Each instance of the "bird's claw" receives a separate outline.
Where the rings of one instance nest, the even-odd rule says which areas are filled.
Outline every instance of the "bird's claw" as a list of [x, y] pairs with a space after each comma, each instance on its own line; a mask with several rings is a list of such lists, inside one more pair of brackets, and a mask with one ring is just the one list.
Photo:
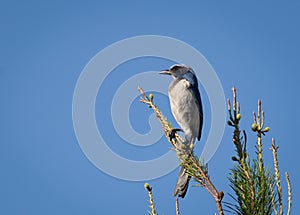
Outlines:
[[178, 128], [174, 128], [176, 129], [171, 129], [171, 132], [170, 130], [168, 137], [169, 135], [169, 140], [171, 141], [173, 141], [171, 140], [175, 138], [175, 134], [179, 131], [183, 132], [183, 130]]

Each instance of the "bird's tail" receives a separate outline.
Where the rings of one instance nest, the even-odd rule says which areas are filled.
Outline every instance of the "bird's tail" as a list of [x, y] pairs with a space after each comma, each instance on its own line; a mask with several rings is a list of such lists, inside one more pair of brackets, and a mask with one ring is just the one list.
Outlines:
[[188, 187], [190, 179], [191, 178], [186, 171], [186, 169], [182, 167], [181, 168], [178, 177], [178, 178], [174, 192], [174, 196], [177, 196], [178, 194], [178, 197], [184, 198], [186, 194]]

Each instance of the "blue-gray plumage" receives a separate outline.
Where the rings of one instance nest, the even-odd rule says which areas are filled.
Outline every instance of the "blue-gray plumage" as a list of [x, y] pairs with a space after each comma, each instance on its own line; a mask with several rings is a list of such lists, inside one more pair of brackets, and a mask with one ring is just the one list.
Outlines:
[[[192, 68], [182, 64], [175, 64], [167, 70], [161, 71], [160, 74], [164, 74], [171, 75], [174, 79], [171, 83], [169, 87], [169, 97], [172, 113], [175, 119], [181, 128], [185, 135], [185, 144], [188, 146], [194, 143], [196, 139], [200, 140], [203, 122], [203, 113], [201, 99], [198, 87], [198, 83], [197, 78]], [[187, 191], [190, 178], [185, 169], [181, 167], [179, 174], [176, 186], [174, 192], [174, 196], [178, 196], [184, 198]]]

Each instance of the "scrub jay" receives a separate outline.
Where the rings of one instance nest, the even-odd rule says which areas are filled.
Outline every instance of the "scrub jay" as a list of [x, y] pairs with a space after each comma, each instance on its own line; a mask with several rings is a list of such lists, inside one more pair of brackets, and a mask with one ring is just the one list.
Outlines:
[[[171, 65], [170, 69], [161, 71], [160, 74], [164, 74], [171, 75], [174, 79], [171, 83], [168, 91], [171, 109], [173, 115], [178, 124], [180, 125], [181, 129], [173, 129], [173, 131], [183, 131], [185, 135], [184, 145], [189, 146], [195, 142], [196, 138], [200, 140], [203, 123], [203, 112], [200, 94], [199, 91], [197, 78], [192, 68], [182, 64], [176, 64], [172, 66]], [[176, 186], [174, 192], [174, 196], [178, 196], [184, 198], [188, 188], [190, 177], [184, 168], [181, 167], [178, 178]]]

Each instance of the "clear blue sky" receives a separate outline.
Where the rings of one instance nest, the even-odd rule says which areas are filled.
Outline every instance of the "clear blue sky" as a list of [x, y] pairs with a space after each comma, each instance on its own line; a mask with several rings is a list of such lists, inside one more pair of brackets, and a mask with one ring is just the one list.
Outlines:
[[[267, 123], [272, 129], [265, 139], [266, 160], [271, 161], [269, 148], [272, 136], [280, 147], [279, 156], [283, 185], [284, 171], [289, 171], [294, 195], [293, 212], [300, 211], [298, 201], [300, 189], [298, 183], [300, 177], [298, 164], [299, 148], [298, 130], [299, 126], [299, 88], [300, 3], [296, 1], [250, 1], [220, 1], [212, 3], [195, 1], [186, 2], [182, 1], [163, 2], [159, 1], [130, 1], [126, 2], [108, 1], [79, 1], [73, 2], [51, 1], [2, 1], [0, 9], [0, 97], [1, 101], [0, 186], [0, 214], [73, 214], [146, 214], [148, 207], [148, 198], [143, 186], [145, 181], [135, 182], [121, 180], [107, 175], [94, 166], [82, 152], [74, 132], [72, 120], [72, 100], [76, 82], [85, 66], [93, 56], [110, 44], [129, 37], [148, 34], [164, 35], [179, 39], [191, 45], [203, 54], [213, 67], [220, 78], [226, 97], [231, 97], [231, 87], [236, 85], [242, 108], [242, 124], [248, 132], [250, 149], [254, 148], [255, 138], [249, 129], [252, 123], [252, 111], [256, 110], [257, 99], [262, 99]], [[164, 138], [152, 146], [140, 148], [129, 145], [117, 135], [112, 126], [109, 106], [116, 88], [134, 74], [171, 65], [171, 62], [145, 59], [130, 62], [127, 68], [137, 68], [133, 71], [120, 67], [109, 77], [112, 84], [106, 84], [97, 97], [96, 110], [97, 123], [104, 133], [109, 147], [117, 153], [130, 159], [145, 160], [165, 153], [169, 147]], [[221, 145], [209, 164], [210, 175], [217, 187], [225, 192], [224, 201], [232, 201], [227, 194], [231, 191], [228, 185], [227, 177], [232, 164], [231, 157], [234, 153], [230, 128], [226, 128]], [[174, 214], [174, 198], [172, 194], [178, 169], [165, 176], [148, 182], [155, 188], [153, 188], [159, 214]], [[214, 214], [216, 210], [214, 201], [203, 188], [190, 187], [187, 196], [181, 203], [182, 214]], [[150, 111], [136, 101], [132, 104], [130, 117], [133, 125], [138, 132], [147, 132], [149, 128], [147, 122]], [[172, 119], [166, 97], [155, 96], [168, 118]], [[204, 123], [204, 135], [208, 134], [209, 122]], [[204, 109], [209, 119], [209, 104], [204, 103]], [[200, 145], [196, 150], [201, 153]]]

